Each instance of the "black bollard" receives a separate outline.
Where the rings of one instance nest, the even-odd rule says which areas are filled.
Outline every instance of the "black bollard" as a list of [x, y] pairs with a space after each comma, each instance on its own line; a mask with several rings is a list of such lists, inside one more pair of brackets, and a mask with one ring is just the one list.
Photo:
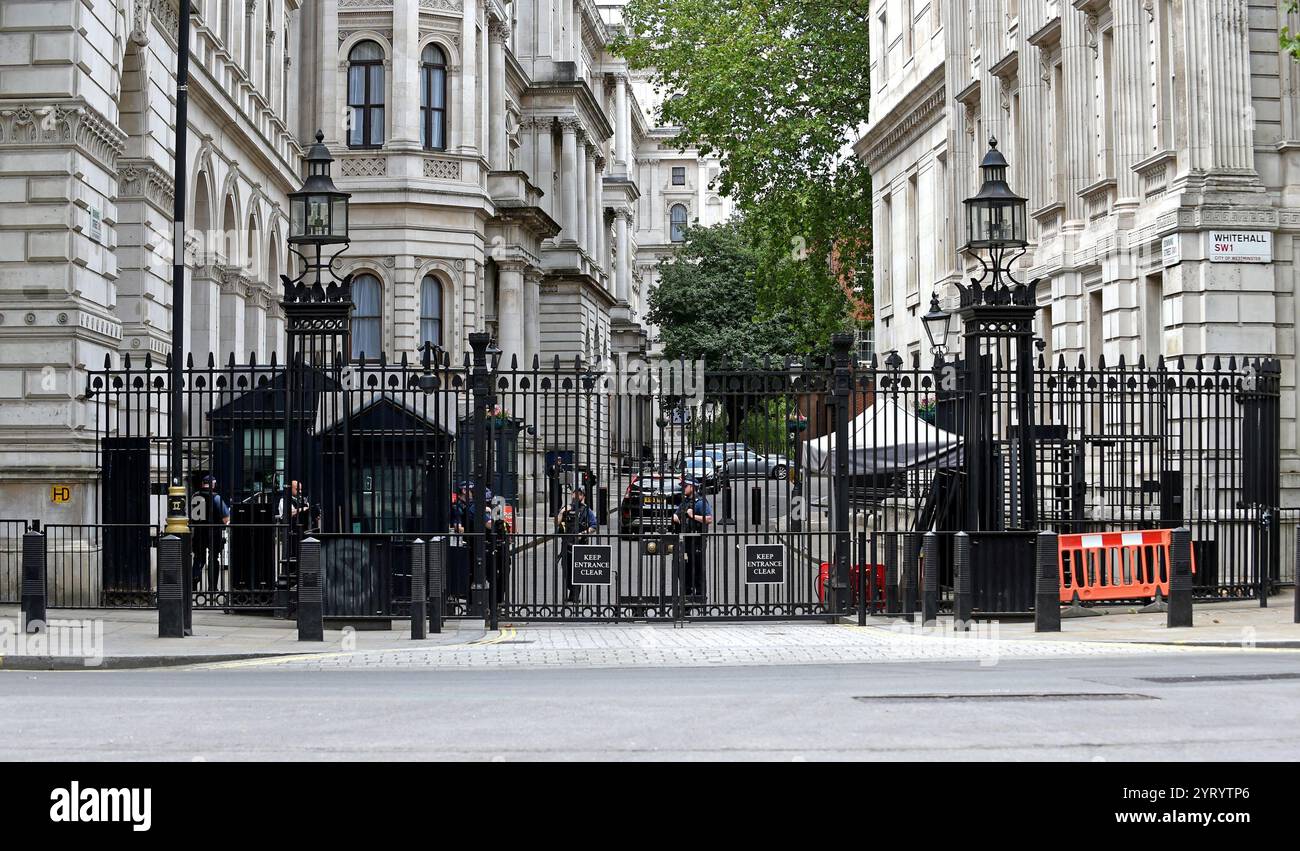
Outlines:
[[427, 636], [427, 562], [426, 549], [429, 545], [423, 540], [418, 538], [413, 541], [411, 551], [410, 592], [411, 596], [410, 611], [411, 636], [412, 640], [424, 640]]
[[750, 521], [751, 525], [756, 527], [763, 524], [763, 507], [764, 503], [763, 496], [763, 492], [760, 486], [755, 485], [751, 487], [750, 498]]
[[1171, 532], [1171, 542], [1169, 596], [1167, 614], [1167, 627], [1193, 627], [1191, 556], [1191, 533], [1188, 527], [1180, 527]]
[[444, 614], [445, 573], [447, 538], [438, 537], [430, 540], [426, 547], [427, 586], [430, 602], [428, 615], [430, 631], [435, 634], [441, 633]]
[[24, 633], [45, 633], [47, 617], [47, 556], [45, 535], [40, 530], [40, 521], [33, 521], [30, 530], [23, 534], [22, 563], [21, 617]]
[[1034, 614], [1035, 632], [1061, 632], [1059, 553], [1057, 533], [1042, 531], [1037, 537], [1037, 549], [1036, 600]]
[[955, 587], [954, 592], [954, 628], [960, 631], [968, 631], [972, 615], [971, 541], [969, 534], [963, 531], [955, 535], [954, 554]]
[[883, 534], [884, 552], [883, 561], [885, 568], [885, 611], [887, 615], [896, 615], [901, 613], [901, 608], [898, 591], [899, 579], [898, 556], [898, 539], [896, 534]]
[[323, 596], [320, 541], [313, 537], [307, 537], [300, 542], [299, 551], [297, 594], [297, 622], [299, 641], [324, 641], [323, 618]]
[[722, 516], [717, 525], [735, 525], [736, 521], [734, 516], [733, 499], [733, 490], [729, 485], [721, 490], [721, 512]]
[[939, 537], [936, 532], [930, 531], [924, 534], [923, 546], [922, 591], [922, 623], [927, 626], [933, 625], [937, 620], [939, 600], [938, 578], [939, 556]]
[[905, 619], [910, 623], [914, 622], [917, 605], [917, 570], [920, 553], [921, 535], [917, 533], [907, 533], [904, 542], [904, 556], [900, 573], [900, 595], [902, 599], [902, 613]]
[[158, 637], [163, 638], [181, 638], [185, 636], [184, 613], [185, 574], [189, 572], [190, 567], [184, 557], [184, 538], [175, 534], [166, 534], [159, 540], [158, 609]]

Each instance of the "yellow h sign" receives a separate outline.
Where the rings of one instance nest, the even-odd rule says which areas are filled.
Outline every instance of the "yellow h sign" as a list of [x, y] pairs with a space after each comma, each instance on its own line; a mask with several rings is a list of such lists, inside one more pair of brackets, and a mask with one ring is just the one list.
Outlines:
[[69, 485], [60, 485], [56, 484], [51, 486], [51, 502], [55, 504], [60, 504], [70, 502], [71, 498], [71, 489]]

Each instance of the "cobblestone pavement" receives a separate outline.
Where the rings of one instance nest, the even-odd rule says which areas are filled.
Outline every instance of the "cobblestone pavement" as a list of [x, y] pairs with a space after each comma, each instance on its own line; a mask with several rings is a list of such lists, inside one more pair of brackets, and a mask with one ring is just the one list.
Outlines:
[[936, 661], [969, 662], [987, 666], [1006, 660], [1181, 653], [1191, 650], [1184, 647], [1053, 640], [1049, 641], [999, 638], [995, 629], [959, 637], [944, 631], [902, 631], [885, 627], [782, 623], [776, 624], [661, 626], [633, 625], [550, 626], [508, 626], [478, 641], [430, 647], [379, 649], [239, 661], [198, 666], [208, 668], [340, 669], [368, 668], [495, 669], [550, 667], [688, 667]]

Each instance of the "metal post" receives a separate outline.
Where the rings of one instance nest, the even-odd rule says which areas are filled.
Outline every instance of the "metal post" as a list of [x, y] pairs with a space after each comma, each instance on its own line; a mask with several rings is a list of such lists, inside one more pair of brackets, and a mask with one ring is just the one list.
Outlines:
[[[763, 488], [757, 485], [751, 486], [750, 497], [750, 525], [756, 527], [763, 524]], [[730, 483], [727, 488], [730, 489]]]
[[[485, 493], [489, 446], [486, 417], [491, 395], [490, 378], [486, 352], [491, 338], [486, 332], [475, 332], [468, 335], [473, 354], [471, 384], [473, 403], [472, 463], [475, 498], [481, 501]], [[488, 616], [485, 552], [485, 537], [483, 533], [483, 505], [479, 504], [477, 510], [466, 518], [466, 530], [469, 534], [472, 556], [472, 566], [470, 616], [484, 618]]]
[[1261, 608], [1267, 608], [1269, 595], [1271, 591], [1271, 567], [1273, 560], [1271, 556], [1274, 547], [1273, 536], [1275, 529], [1273, 521], [1274, 514], [1269, 508], [1264, 508], [1259, 519], [1258, 540], [1259, 545], [1256, 554], [1259, 604]]
[[1188, 527], [1180, 527], [1171, 532], [1171, 565], [1169, 585], [1169, 597], [1167, 613], [1167, 627], [1193, 627], [1191, 556], [1191, 533]]
[[954, 548], [955, 552], [954, 627], [960, 631], [968, 631], [972, 613], [971, 543], [969, 533], [962, 531], [956, 534]]
[[30, 530], [23, 534], [22, 557], [21, 621], [26, 634], [45, 633], [47, 616], [47, 555], [45, 534], [41, 532], [39, 521], [33, 521]]
[[849, 412], [852, 389], [852, 366], [850, 356], [854, 338], [851, 333], [840, 332], [832, 336], [834, 371], [832, 389], [832, 401], [836, 441], [835, 455], [834, 508], [835, 559], [832, 586], [834, 603], [833, 612], [840, 613], [847, 611], [850, 603], [849, 570], [851, 556], [849, 482], [850, 469]]
[[1300, 526], [1297, 526], [1296, 533], [1296, 541], [1295, 560], [1293, 563], [1293, 576], [1296, 580], [1296, 584], [1293, 588], [1294, 593], [1293, 598], [1293, 623], [1300, 624]]
[[1057, 533], [1043, 530], [1037, 537], [1037, 560], [1035, 619], [1035, 632], [1061, 632], [1059, 554]]
[[412, 543], [410, 583], [411, 593], [410, 614], [411, 636], [412, 640], [423, 640], [427, 635], [427, 547], [432, 545], [417, 537]]
[[188, 518], [188, 497], [183, 468], [184, 420], [184, 375], [183, 371], [185, 311], [185, 213], [187, 198], [187, 138], [189, 41], [191, 8], [188, 0], [182, 2], [178, 20], [176, 119], [177, 128], [174, 159], [172, 296], [169, 407], [168, 413], [170, 430], [168, 507], [165, 534], [179, 537], [179, 560], [182, 564], [182, 634], [192, 634], [191, 564], [185, 563], [190, 552], [190, 534]]
[[898, 539], [896, 534], [886, 534], [884, 538], [885, 551], [883, 561], [885, 568], [885, 610], [887, 615], [896, 615], [901, 613], [902, 609], [900, 603], [898, 590], [899, 582], [898, 551]]
[[158, 634], [160, 638], [180, 638], [185, 636], [184, 615], [185, 576], [191, 572], [191, 565], [186, 563], [185, 552], [185, 539], [176, 534], [165, 534], [159, 542], [158, 611]]
[[323, 618], [323, 590], [321, 556], [321, 543], [317, 538], [310, 536], [300, 541], [297, 592], [297, 618], [298, 636], [300, 641], [324, 641]]
[[933, 625], [937, 619], [939, 599], [938, 579], [939, 553], [939, 536], [934, 530], [924, 534], [923, 546], [922, 591], [922, 623], [927, 626]]
[[718, 521], [718, 525], [735, 525], [736, 521], [734, 516], [732, 488], [728, 482], [728, 486], [722, 490], [721, 501], [721, 510], [722, 518]]
[[902, 613], [905, 619], [910, 623], [914, 622], [917, 605], [917, 571], [921, 545], [921, 537], [919, 533], [912, 532], [905, 535], [904, 542], [904, 554], [900, 574], [900, 595], [902, 599]]
[[429, 619], [430, 632], [437, 634], [441, 633], [444, 614], [445, 574], [445, 565], [447, 540], [444, 536], [430, 539], [426, 548], [427, 588], [430, 596]]

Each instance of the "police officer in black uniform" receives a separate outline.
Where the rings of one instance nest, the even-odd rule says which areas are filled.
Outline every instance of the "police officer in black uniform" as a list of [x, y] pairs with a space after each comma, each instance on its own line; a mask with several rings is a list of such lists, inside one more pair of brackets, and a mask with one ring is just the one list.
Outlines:
[[691, 477], [683, 481], [683, 497], [673, 515], [673, 522], [678, 530], [685, 535], [683, 543], [683, 593], [688, 597], [705, 597], [705, 536], [713, 521], [713, 513], [710, 504], [701, 491], [698, 482]]
[[598, 519], [594, 511], [587, 505], [585, 489], [578, 485], [573, 488], [571, 503], [557, 514], [555, 521], [561, 536], [561, 547], [560, 560], [564, 581], [566, 603], [575, 604], [579, 602], [581, 587], [573, 583], [572, 551], [574, 545], [587, 539], [598, 525]]

